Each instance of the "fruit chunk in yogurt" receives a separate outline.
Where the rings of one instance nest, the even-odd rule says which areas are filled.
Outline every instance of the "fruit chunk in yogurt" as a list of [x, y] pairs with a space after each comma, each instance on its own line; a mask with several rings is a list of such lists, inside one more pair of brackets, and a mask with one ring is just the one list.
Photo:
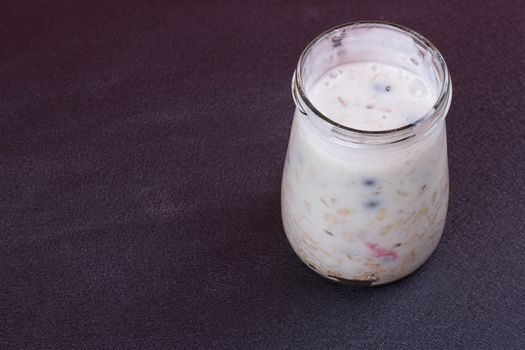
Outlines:
[[[282, 186], [282, 210], [284, 226], [289, 242], [299, 257], [311, 268], [325, 277], [358, 285], [382, 284], [394, 281], [411, 273], [425, 262], [438, 244], [443, 231], [448, 202], [448, 173], [445, 124], [444, 118], [431, 128], [426, 135], [391, 144], [366, 146], [336, 141], [322, 132], [310, 119], [296, 111], [286, 158]], [[348, 63], [334, 67], [317, 79], [306, 92], [313, 106], [324, 115], [339, 124], [355, 129], [377, 131], [399, 128], [414, 123], [432, 109], [437, 97], [436, 89], [422, 77], [401, 67], [373, 61]]]

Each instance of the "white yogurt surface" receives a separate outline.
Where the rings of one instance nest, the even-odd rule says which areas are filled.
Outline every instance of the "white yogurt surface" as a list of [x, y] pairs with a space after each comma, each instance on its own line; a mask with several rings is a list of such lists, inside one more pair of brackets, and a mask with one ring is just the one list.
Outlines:
[[[331, 279], [370, 282], [374, 284], [387, 283], [408, 275], [424, 263], [434, 250], [443, 232], [448, 201], [448, 174], [445, 123], [443, 118], [427, 135], [394, 144], [367, 146], [335, 142], [318, 128], [308, 118], [296, 111], [282, 181], [282, 209], [284, 226], [288, 239], [298, 256], [315, 271]], [[422, 77], [398, 67], [373, 61], [337, 65], [316, 80], [307, 93], [313, 105], [326, 116], [343, 125], [362, 130], [385, 130], [401, 127], [418, 119], [431, 109], [437, 97], [433, 90]]]
[[308, 95], [311, 101], [321, 113], [338, 123], [355, 129], [368, 130], [384, 130], [397, 128], [415, 121], [431, 109], [437, 98], [421, 78], [405, 69], [379, 62], [358, 62], [336, 66], [319, 78], [309, 90]]

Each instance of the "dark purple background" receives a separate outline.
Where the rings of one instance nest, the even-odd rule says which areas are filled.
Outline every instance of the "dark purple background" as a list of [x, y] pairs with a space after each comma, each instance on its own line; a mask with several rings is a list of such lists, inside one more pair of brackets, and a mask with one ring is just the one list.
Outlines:
[[[184, 1], [10, 1], [0, 6], [0, 349], [75, 349], [274, 348], [519, 349], [525, 347], [525, 102], [524, 1], [281, 1], [230, 1], [196, 4]], [[353, 290], [319, 279], [296, 258], [283, 233], [280, 215], [280, 177], [294, 108], [290, 93], [291, 76], [300, 53], [313, 37], [335, 24], [362, 19], [391, 20], [420, 32], [440, 48], [448, 63], [454, 83], [454, 97], [448, 120], [451, 197], [445, 234], [435, 254], [421, 270], [399, 283], [377, 289]]]

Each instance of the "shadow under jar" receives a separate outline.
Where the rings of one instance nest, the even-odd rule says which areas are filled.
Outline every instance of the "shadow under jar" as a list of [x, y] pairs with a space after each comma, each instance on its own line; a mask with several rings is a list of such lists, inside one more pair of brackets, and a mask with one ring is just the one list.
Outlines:
[[438, 244], [444, 228], [449, 194], [445, 117], [451, 103], [452, 87], [446, 65], [440, 53], [430, 42], [415, 32], [397, 25], [379, 22], [354, 22], [328, 30], [312, 41], [302, 53], [292, 81], [292, 92], [296, 107], [282, 179], [282, 214], [285, 232], [293, 249], [305, 264], [324, 277], [356, 286], [380, 285], [397, 280], [413, 272], [427, 260]]

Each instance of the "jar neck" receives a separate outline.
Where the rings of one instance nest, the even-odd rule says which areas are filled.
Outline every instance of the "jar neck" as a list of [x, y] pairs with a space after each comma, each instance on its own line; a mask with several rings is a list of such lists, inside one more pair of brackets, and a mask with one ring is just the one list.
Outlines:
[[[446, 63], [437, 49], [425, 38], [409, 29], [397, 25], [381, 22], [351, 22], [331, 29], [325, 32], [312, 41], [303, 52], [300, 59], [292, 80], [292, 95], [298, 111], [301, 115], [339, 141], [360, 144], [381, 145], [402, 142], [412, 139], [422, 137], [430, 132], [441, 120], [445, 118], [450, 106], [452, 94], [452, 86]], [[374, 51], [377, 45], [368, 53], [371, 57], [378, 57], [386, 60], [393, 56], [388, 50], [394, 50], [396, 45], [412, 45], [428, 68], [431, 78], [436, 85], [437, 98], [432, 108], [413, 122], [394, 129], [382, 130], [365, 130], [355, 129], [338, 123], [318, 110], [308, 97], [307, 90], [309, 86], [330, 68], [357, 59], [352, 54], [352, 49], [357, 46], [352, 36], [354, 31], [358, 31], [364, 40], [371, 41], [365, 36], [370, 34], [369, 29], [395, 34], [395, 45], [391, 45], [386, 52]], [[386, 43], [382, 39], [381, 44]]]

